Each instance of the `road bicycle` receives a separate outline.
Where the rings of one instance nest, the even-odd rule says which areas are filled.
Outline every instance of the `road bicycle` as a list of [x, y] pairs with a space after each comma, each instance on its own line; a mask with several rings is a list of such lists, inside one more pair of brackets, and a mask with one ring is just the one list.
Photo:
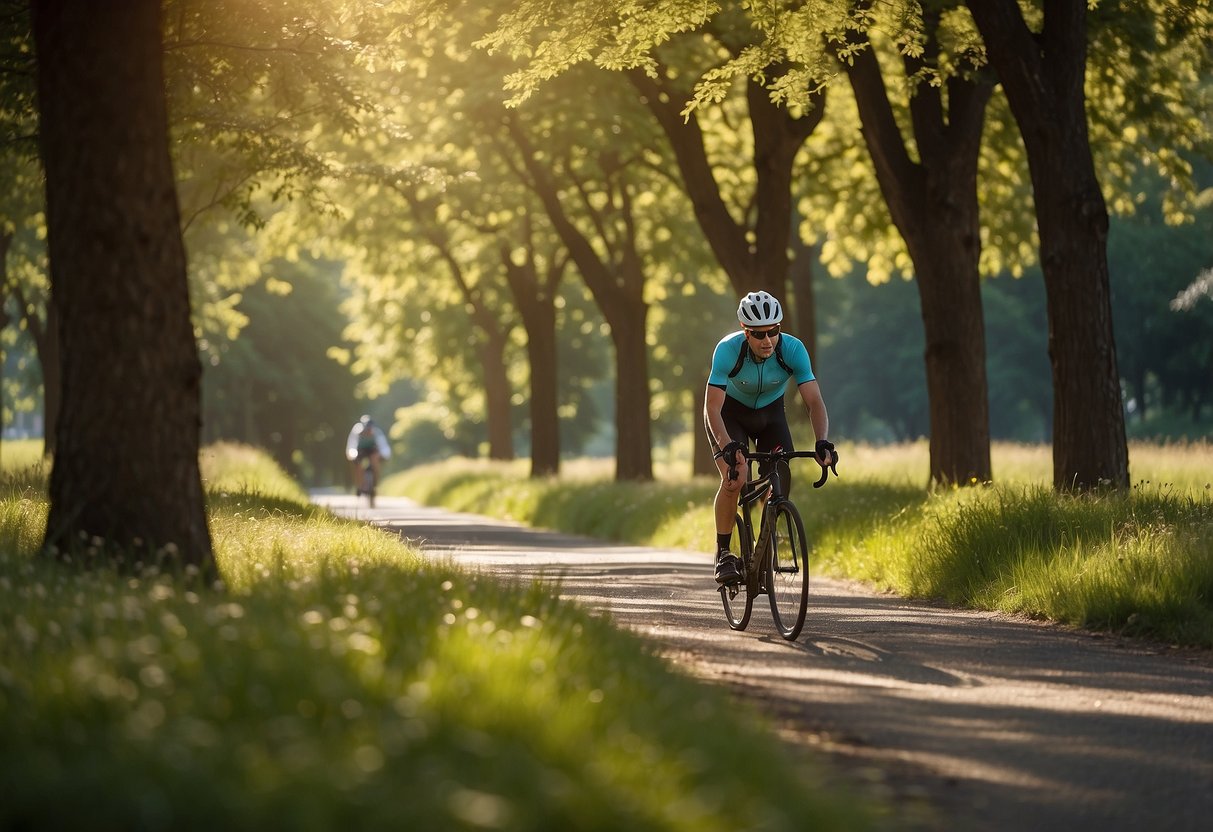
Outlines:
[[358, 462], [360, 470], [359, 469], [360, 483], [357, 492], [357, 496], [366, 495], [369, 508], [374, 508], [375, 504], [377, 482], [376, 481], [375, 473], [370, 456], [364, 456]]
[[[781, 468], [790, 474], [789, 460], [799, 458], [816, 458], [814, 451], [787, 451], [777, 448], [770, 452], [744, 452], [747, 466], [755, 462], [768, 463], [766, 473], [746, 485], [739, 499], [735, 528], [742, 567], [740, 583], [721, 585], [720, 590], [724, 611], [730, 627], [735, 630], [744, 630], [749, 623], [755, 598], [763, 594], [768, 596], [775, 625], [782, 637], [794, 641], [802, 629], [806, 615], [809, 585], [808, 564], [808, 545], [802, 520], [796, 507], [785, 494]], [[754, 535], [753, 512], [761, 500], [762, 504], [758, 536]], [[823, 487], [831, 469], [823, 468], [821, 477], [813, 487]]]

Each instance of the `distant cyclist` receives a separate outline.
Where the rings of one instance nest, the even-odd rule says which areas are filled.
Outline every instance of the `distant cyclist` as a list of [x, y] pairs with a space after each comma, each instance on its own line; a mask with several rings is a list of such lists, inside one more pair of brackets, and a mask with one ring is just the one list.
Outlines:
[[720, 584], [736, 583], [741, 579], [740, 559], [729, 550], [740, 492], [748, 478], [749, 467], [737, 451], [748, 451], [751, 438], [760, 452], [794, 449], [784, 407], [784, 394], [788, 381], [794, 379], [809, 415], [817, 439], [815, 449], [818, 464], [824, 468], [838, 461], [833, 445], [828, 441], [829, 425], [827, 410], [804, 343], [780, 330], [784, 312], [778, 300], [765, 291], [750, 292], [741, 299], [736, 313], [742, 329], [723, 338], [715, 347], [705, 394], [704, 412], [705, 426], [722, 480], [714, 501], [717, 542], [715, 580]]
[[362, 460], [369, 458], [374, 477], [374, 482], [378, 483], [380, 479], [381, 462], [391, 457], [390, 446], [384, 433], [374, 422], [369, 415], [363, 415], [352, 427], [347, 439], [346, 456], [349, 461], [356, 495], [362, 496], [360, 469]]

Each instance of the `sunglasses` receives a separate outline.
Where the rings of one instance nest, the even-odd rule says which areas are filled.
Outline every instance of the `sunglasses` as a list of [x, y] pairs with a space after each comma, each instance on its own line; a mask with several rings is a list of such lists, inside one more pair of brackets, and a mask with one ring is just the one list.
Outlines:
[[757, 330], [746, 328], [746, 333], [757, 340], [763, 340], [772, 339], [780, 334], [780, 325], [776, 325], [771, 328], [764, 330]]

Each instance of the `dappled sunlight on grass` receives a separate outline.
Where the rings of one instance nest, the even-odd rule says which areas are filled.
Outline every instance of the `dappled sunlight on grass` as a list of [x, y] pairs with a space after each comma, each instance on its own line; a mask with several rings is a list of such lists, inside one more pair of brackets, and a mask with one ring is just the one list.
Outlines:
[[416, 554], [400, 546], [399, 542], [373, 527], [337, 518], [320, 509], [291, 514], [259, 506], [254, 502], [246, 508], [228, 511], [212, 511], [210, 522], [217, 563], [223, 580], [234, 588], [248, 589], [268, 578], [290, 581], [334, 571], [356, 570], [381, 565], [415, 565], [418, 561]]
[[[286, 828], [557, 829], [585, 827], [721, 832], [755, 824], [775, 830], [866, 828], [868, 810], [834, 790], [827, 796], [813, 773], [728, 694], [675, 673], [638, 640], [539, 586], [513, 586], [423, 561], [397, 537], [300, 502], [282, 485], [277, 467], [237, 451], [234, 477], [216, 456], [209, 474], [208, 511], [222, 583], [205, 586], [197, 575], [82, 567], [35, 557], [46, 509], [45, 489], [9, 487], [0, 493], [0, 790], [0, 826], [7, 828]], [[737, 769], [763, 772], [762, 778], [737, 778]], [[272, 494], [260, 495], [258, 477], [265, 475]]]

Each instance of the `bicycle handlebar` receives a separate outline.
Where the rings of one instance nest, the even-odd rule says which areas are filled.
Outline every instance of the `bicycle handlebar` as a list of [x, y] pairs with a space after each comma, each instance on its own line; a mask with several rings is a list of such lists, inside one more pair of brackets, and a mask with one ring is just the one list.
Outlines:
[[[816, 451], [791, 451], [778, 450], [769, 452], [762, 452], [736, 451], [745, 457], [746, 461], [772, 462], [785, 461], [794, 458], [810, 458], [817, 459]], [[833, 454], [834, 461], [828, 466], [822, 466], [822, 476], [813, 484], [815, 488], [820, 488], [825, 484], [831, 472], [837, 477], [836, 465], [838, 458], [836, 450]], [[737, 479], [737, 475], [734, 469], [730, 466], [729, 480]]]

